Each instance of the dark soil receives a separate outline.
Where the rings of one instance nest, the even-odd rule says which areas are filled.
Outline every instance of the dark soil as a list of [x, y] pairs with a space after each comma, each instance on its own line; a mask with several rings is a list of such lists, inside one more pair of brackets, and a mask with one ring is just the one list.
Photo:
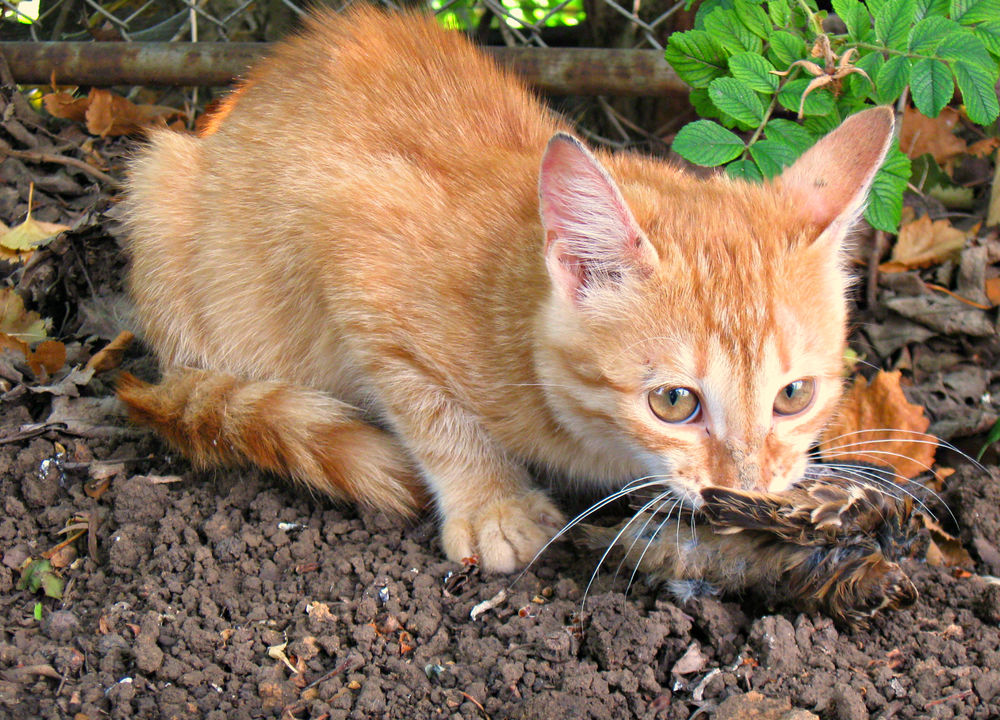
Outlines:
[[[921, 594], [915, 606], [877, 617], [868, 629], [848, 632], [822, 617], [763, 607], [753, 598], [705, 598], [682, 604], [664, 591], [603, 573], [581, 606], [595, 557], [566, 543], [555, 546], [521, 578], [489, 577], [442, 559], [432, 518], [406, 528], [384, 517], [326, 503], [280, 481], [248, 471], [197, 473], [146, 432], [129, 427], [115, 407], [107, 374], [75, 382], [63, 370], [44, 384], [15, 362], [4, 360], [0, 401], [0, 717], [19, 718], [453, 718], [765, 718], [994, 718], [1000, 716], [1000, 580], [1000, 473], [963, 468], [947, 480], [944, 495], [956, 522], [940, 521], [956, 533], [976, 564], [969, 571], [927, 565], [920, 557], [902, 561]], [[74, 185], [52, 183], [36, 197], [38, 219], [68, 222], [76, 227], [9, 276], [32, 308], [55, 320], [52, 334], [67, 343], [70, 365], [81, 364], [116, 334], [123, 261], [104, 189], [66, 167], [13, 165], [0, 163], [12, 192], [0, 193], [1, 220], [11, 225], [23, 219], [28, 185], [17, 178], [66, 176]], [[893, 358], [917, 380], [914, 391], [947, 437], [980, 432], [996, 419], [995, 405], [984, 400], [971, 411], [968, 400], [996, 390], [994, 339], [976, 340], [927, 330], [920, 344], [870, 330], [913, 322], [890, 314], [882, 325], [864, 325], [869, 360]], [[57, 545], [67, 524], [90, 528], [61, 554], [61, 600], [17, 588], [23, 564]], [[509, 588], [507, 599], [472, 620], [471, 608]], [[149, 360], [136, 348], [125, 360], [130, 370], [149, 371]], [[103, 144], [113, 173], [127, 143]], [[909, 292], [898, 282], [882, 296]]]

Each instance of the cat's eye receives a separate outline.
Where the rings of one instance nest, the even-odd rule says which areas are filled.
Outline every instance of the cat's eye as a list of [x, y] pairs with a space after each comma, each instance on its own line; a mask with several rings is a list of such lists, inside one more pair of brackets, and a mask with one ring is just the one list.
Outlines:
[[660, 420], [670, 423], [683, 423], [691, 421], [697, 417], [700, 409], [700, 401], [694, 391], [688, 388], [681, 387], [661, 386], [649, 392], [648, 400], [651, 410]]
[[803, 411], [811, 404], [815, 391], [815, 381], [811, 379], [800, 379], [786, 385], [778, 392], [773, 407], [775, 413], [784, 416], [797, 414]]

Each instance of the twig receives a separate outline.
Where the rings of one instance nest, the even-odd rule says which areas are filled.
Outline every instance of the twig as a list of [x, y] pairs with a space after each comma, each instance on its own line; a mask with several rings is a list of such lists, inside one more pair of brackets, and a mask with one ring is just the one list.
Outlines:
[[925, 710], [931, 707], [951, 700], [964, 698], [973, 693], [973, 690], [966, 690], [927, 702], [924, 706]]
[[964, 297], [942, 286], [936, 284], [924, 282], [924, 286], [930, 289], [937, 291], [942, 292], [963, 303], [982, 310], [991, 310], [992, 306], [983, 304]]
[[11, 148], [4, 142], [0, 141], [0, 152], [12, 157], [30, 162], [45, 163], [57, 163], [75, 168], [110, 186], [114, 189], [120, 189], [121, 185], [119, 181], [111, 176], [91, 166], [82, 160], [58, 154], [54, 154], [35, 151], [22, 151]]
[[885, 250], [887, 233], [882, 230], [875, 231], [874, 243], [868, 259], [866, 295], [866, 302], [868, 310], [874, 310], [877, 300], [877, 288], [879, 273], [878, 264]]

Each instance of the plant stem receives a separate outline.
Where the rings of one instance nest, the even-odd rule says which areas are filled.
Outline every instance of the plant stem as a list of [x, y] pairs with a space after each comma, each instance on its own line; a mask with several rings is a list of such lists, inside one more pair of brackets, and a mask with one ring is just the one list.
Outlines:
[[804, 0], [797, 0], [800, 7], [806, 15], [814, 30], [817, 35], [823, 34], [823, 30], [822, 25], [815, 14]]

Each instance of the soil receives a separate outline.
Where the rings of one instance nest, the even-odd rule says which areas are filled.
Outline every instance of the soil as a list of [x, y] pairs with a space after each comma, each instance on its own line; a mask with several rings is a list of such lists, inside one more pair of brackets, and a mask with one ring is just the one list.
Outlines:
[[[969, 569], [931, 565], [920, 555], [902, 561], [921, 594], [915, 606], [876, 617], [867, 629], [845, 631], [824, 617], [764, 606], [754, 597], [706, 597], [682, 603], [662, 588], [628, 583], [607, 567], [583, 598], [596, 558], [566, 541], [554, 546], [521, 577], [490, 577], [442, 558], [432, 517], [410, 526], [313, 497], [281, 481], [252, 471], [195, 472], [151, 435], [125, 423], [111, 396], [110, 373], [82, 378], [63, 370], [43, 383], [18, 364], [4, 361], [0, 436], [0, 718], [314, 718], [694, 718], [737, 719], [994, 718], [1000, 716], [1000, 519], [1000, 471], [963, 465], [944, 482], [941, 521], [971, 555]], [[68, 366], [81, 365], [118, 332], [123, 260], [107, 190], [74, 173], [74, 188], [52, 182], [36, 196], [38, 218], [75, 225], [23, 268], [12, 268], [8, 277], [33, 309], [54, 320], [52, 334], [67, 343]], [[992, 347], [942, 333], [894, 358], [911, 372], [940, 433], [980, 432], [996, 418], [994, 405], [961, 414], [962, 398], [996, 389]], [[61, 599], [19, 588], [20, 568], [64, 540], [67, 525], [85, 532], [51, 559], [63, 586]], [[0, 219], [10, 225], [23, 219], [28, 186], [16, 178], [69, 173], [65, 167], [28, 168], [3, 162], [15, 191], [0, 196]], [[151, 362], [138, 347], [125, 356], [125, 368], [148, 375]], [[130, 145], [121, 141], [100, 146], [113, 171]], [[951, 365], [935, 344], [951, 342]], [[485, 601], [494, 606], [470, 618], [472, 609]]]

